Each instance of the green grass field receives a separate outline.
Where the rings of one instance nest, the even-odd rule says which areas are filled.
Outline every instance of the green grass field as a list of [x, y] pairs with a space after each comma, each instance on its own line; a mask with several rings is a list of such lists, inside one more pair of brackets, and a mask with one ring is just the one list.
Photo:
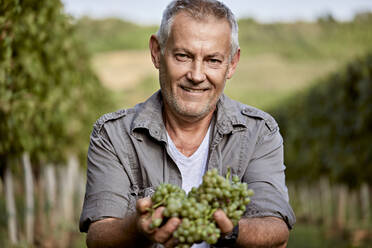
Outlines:
[[351, 247], [346, 240], [338, 239], [334, 239], [326, 238], [322, 229], [320, 226], [303, 224], [297, 224], [291, 232], [289, 241], [288, 248], [328, 248], [335, 247], [342, 248]]

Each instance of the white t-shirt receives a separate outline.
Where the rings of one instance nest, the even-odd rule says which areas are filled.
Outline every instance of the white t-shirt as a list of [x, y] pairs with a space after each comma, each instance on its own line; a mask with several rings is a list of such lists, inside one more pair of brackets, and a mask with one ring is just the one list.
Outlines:
[[[195, 152], [189, 157], [187, 157], [178, 150], [173, 142], [167, 132], [168, 144], [170, 155], [178, 167], [181, 173], [182, 179], [182, 189], [187, 193], [194, 187], [198, 187], [202, 183], [204, 172], [205, 174], [209, 150], [210, 131], [211, 127], [209, 126], [208, 130], [201, 144]], [[192, 248], [207, 248], [210, 246], [205, 242], [193, 245]]]

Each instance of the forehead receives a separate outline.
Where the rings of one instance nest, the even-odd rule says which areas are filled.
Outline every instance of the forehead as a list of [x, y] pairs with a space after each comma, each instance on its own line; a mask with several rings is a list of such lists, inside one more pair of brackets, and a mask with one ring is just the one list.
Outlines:
[[208, 16], [201, 18], [195, 19], [185, 12], [179, 12], [174, 18], [171, 27], [170, 33], [167, 44], [169, 48], [197, 49], [203, 48], [206, 49], [211, 49], [223, 50], [228, 50], [229, 52], [231, 41], [231, 28], [229, 22], [225, 19], [218, 19], [213, 16]]

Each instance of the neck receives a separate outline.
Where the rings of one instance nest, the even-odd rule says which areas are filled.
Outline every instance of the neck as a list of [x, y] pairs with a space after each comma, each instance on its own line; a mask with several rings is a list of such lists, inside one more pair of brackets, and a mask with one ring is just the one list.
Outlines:
[[168, 110], [165, 105], [164, 112], [164, 120], [166, 129], [173, 142], [179, 151], [183, 154], [188, 157], [192, 155], [198, 148], [202, 142], [208, 130], [214, 111], [212, 111], [205, 116], [201, 118], [192, 118], [182, 117], [176, 116]]

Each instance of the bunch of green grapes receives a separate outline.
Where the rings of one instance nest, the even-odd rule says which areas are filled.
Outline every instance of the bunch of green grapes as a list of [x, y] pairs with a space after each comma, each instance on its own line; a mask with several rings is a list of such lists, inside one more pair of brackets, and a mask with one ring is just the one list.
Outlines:
[[[179, 217], [178, 213], [182, 206], [182, 202], [186, 200], [187, 198], [185, 191], [179, 188], [178, 186], [170, 184], [160, 184], [157, 188], [152, 198], [153, 205], [152, 206], [151, 211], [154, 211], [157, 207], [161, 206], [165, 206], [165, 209], [162, 216], [169, 217]], [[159, 227], [162, 223], [163, 219], [153, 219], [151, 225], [150, 223], [150, 228], [154, 228]]]
[[203, 178], [202, 184], [197, 188], [193, 188], [189, 194], [191, 196], [195, 197], [198, 201], [208, 205], [212, 206], [213, 209], [222, 209], [230, 219], [235, 226], [237, 224], [246, 209], [246, 205], [251, 201], [249, 197], [253, 195], [253, 191], [248, 188], [247, 184], [240, 182], [239, 177], [235, 175], [232, 177], [232, 181], [230, 181], [230, 171], [225, 178], [219, 175], [216, 169], [211, 170], [207, 171]]
[[[233, 176], [230, 182], [230, 168], [228, 171], [226, 178], [218, 175], [217, 169], [213, 169], [206, 172], [203, 178], [202, 184], [197, 188], [192, 188], [188, 195], [181, 189], [177, 186], [169, 184], [162, 184], [158, 186], [152, 198], [153, 203], [152, 210], [160, 206], [165, 206], [163, 213], [164, 218], [179, 217], [182, 221], [180, 225], [172, 235], [179, 240], [178, 248], [188, 248], [194, 243], [205, 241], [210, 244], [215, 244], [220, 236], [220, 230], [217, 226], [213, 218], [213, 213], [218, 209], [222, 209], [235, 225], [236, 225], [246, 209], [246, 205], [251, 201], [249, 197], [253, 195], [253, 191], [247, 188], [247, 184], [240, 182], [239, 176]], [[154, 219], [149, 227], [154, 228], [158, 227], [165, 221], [162, 219]]]

